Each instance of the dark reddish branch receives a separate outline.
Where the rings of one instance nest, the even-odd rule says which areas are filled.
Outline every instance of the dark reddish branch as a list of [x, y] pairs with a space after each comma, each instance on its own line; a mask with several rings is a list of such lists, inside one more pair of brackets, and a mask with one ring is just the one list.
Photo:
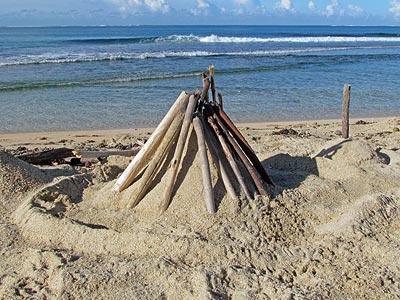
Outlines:
[[263, 180], [270, 185], [274, 186], [273, 182], [265, 170], [254, 151], [240, 132], [234, 124], [226, 113], [221, 109], [215, 108], [217, 114], [223, 121], [228, 128], [230, 132], [237, 142], [243, 151], [249, 159]]
[[228, 142], [226, 141], [224, 136], [221, 132], [218, 126], [212, 116], [208, 116], [207, 121], [217, 137], [222, 147], [226, 157], [234, 173], [236, 178], [240, 185], [246, 196], [249, 200], [253, 198], [247, 186], [236, 162], [233, 157], [233, 155], [232, 151], [229, 146]]
[[250, 175], [260, 195], [267, 196], [269, 195], [264, 185], [264, 182], [255, 168], [251, 163], [249, 159], [242, 150], [227, 128], [224, 123], [221, 119], [215, 112], [212, 105], [206, 104], [207, 113], [212, 114], [213, 117], [229, 142], [233, 148], [235, 153], [239, 158], [242, 162], [246, 169]]
[[239, 157], [242, 162], [250, 175], [260, 195], [264, 196], [268, 196], [268, 193], [264, 186], [264, 183], [257, 171], [251, 163], [248, 158], [243, 152], [235, 140], [231, 135], [228, 130], [223, 123], [220, 118], [217, 117], [216, 120], [218, 125], [220, 126], [228, 140], [231, 145], [232, 145], [235, 152]]
[[50, 164], [53, 162], [69, 157], [75, 157], [74, 151], [73, 149], [65, 148], [59, 148], [57, 149], [50, 150], [34, 153], [28, 154], [24, 154], [16, 157], [18, 158], [32, 164]]

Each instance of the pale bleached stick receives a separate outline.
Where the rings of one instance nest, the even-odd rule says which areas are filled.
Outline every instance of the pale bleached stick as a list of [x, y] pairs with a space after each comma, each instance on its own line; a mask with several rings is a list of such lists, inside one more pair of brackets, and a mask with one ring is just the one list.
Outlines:
[[143, 199], [156, 175], [163, 163], [165, 158], [170, 150], [172, 145], [175, 143], [178, 137], [185, 111], [182, 109], [178, 114], [173, 121], [164, 137], [162, 142], [156, 151], [152, 159], [146, 168], [137, 186], [130, 197], [127, 204], [127, 208], [133, 208]]
[[197, 138], [197, 142], [199, 151], [200, 159], [200, 164], [202, 172], [203, 184], [204, 188], [204, 192], [206, 207], [209, 213], [215, 213], [216, 211], [214, 196], [214, 191], [213, 191], [211, 175], [208, 157], [207, 156], [207, 152], [205, 143], [205, 139], [203, 125], [199, 117], [195, 116], [193, 120], [193, 125]]
[[140, 151], [141, 147], [141, 146], [132, 149], [126, 150], [119, 150], [99, 151], [75, 150], [73, 151], [74, 155], [81, 158], [90, 158], [107, 157], [115, 155], [118, 156], [125, 156], [127, 157], [134, 156]]
[[113, 190], [117, 191], [121, 191], [128, 187], [132, 183], [134, 179], [147, 164], [152, 157], [173, 120], [177, 114], [180, 108], [188, 106], [187, 105], [189, 97], [186, 92], [182, 92], [168, 112], [143, 147], [139, 152], [134, 158], [113, 186]]
[[228, 173], [229, 168], [226, 161], [223, 159], [223, 155], [216, 145], [213, 137], [209, 127], [205, 122], [203, 118], [201, 118], [203, 125], [206, 140], [208, 148], [211, 154], [212, 159], [220, 174], [225, 188], [227, 192], [233, 200], [237, 200], [236, 192], [230, 179]]
[[178, 170], [181, 160], [183, 151], [187, 137], [190, 126], [192, 122], [193, 114], [196, 104], [197, 100], [197, 96], [193, 94], [189, 98], [189, 102], [186, 110], [185, 115], [182, 126], [179, 136], [173, 159], [170, 166], [168, 171], [169, 175], [161, 204], [160, 205], [160, 213], [164, 212], [168, 207], [171, 201], [172, 194], [173, 190], [176, 180]]

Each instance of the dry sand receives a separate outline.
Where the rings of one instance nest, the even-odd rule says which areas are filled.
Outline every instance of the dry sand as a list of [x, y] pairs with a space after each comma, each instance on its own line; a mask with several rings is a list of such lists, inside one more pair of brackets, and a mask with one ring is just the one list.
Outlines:
[[[32, 166], [0, 151], [0, 248], [0, 299], [322, 299], [400, 299], [400, 219], [398, 211], [400, 203], [400, 132], [393, 132], [393, 127], [400, 127], [400, 118], [367, 119], [359, 124], [352, 120], [350, 140], [343, 140], [337, 135], [341, 127], [339, 121], [241, 125], [241, 129], [276, 184], [272, 200], [260, 197], [251, 201], [230, 199], [213, 169], [218, 211], [215, 215], [207, 214], [204, 203], [196, 143], [192, 139], [188, 145], [172, 204], [165, 214], [158, 216], [158, 209], [165, 182], [160, 175], [155, 181], [149, 193], [135, 209], [122, 209], [136, 185], [121, 193], [111, 192], [112, 185], [129, 162], [128, 158], [114, 157], [98, 162], [91, 167], [72, 167], [64, 165], [42, 168]], [[145, 140], [151, 132], [148, 128], [112, 131], [94, 131], [0, 135], [0, 147], [11, 153], [24, 152], [28, 149], [43, 149], [63, 146], [84, 149], [130, 148], [138, 139]]]

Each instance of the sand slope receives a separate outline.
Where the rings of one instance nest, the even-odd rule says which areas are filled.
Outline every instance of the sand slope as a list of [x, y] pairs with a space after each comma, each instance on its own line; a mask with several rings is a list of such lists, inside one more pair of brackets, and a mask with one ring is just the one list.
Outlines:
[[[189, 144], [173, 201], [168, 211], [160, 217], [157, 210], [166, 183], [160, 175], [155, 181], [150, 192], [135, 209], [121, 209], [136, 185], [121, 193], [110, 192], [113, 182], [128, 163], [126, 159], [113, 157], [91, 169], [64, 170], [65, 176], [54, 176], [54, 170], [38, 170], [44, 177], [34, 177], [31, 191], [18, 191], [16, 197], [9, 193], [2, 200], [2, 213], [11, 215], [0, 225], [8, 231], [8, 237], [2, 237], [0, 297], [4, 299], [306, 299], [396, 299], [400, 293], [400, 220], [398, 212], [400, 193], [399, 135], [391, 130], [400, 123], [398, 117], [371, 121], [351, 127], [352, 140], [340, 140], [336, 133], [339, 127], [338, 122], [331, 122], [266, 125], [248, 125], [241, 128], [256, 151], [277, 186], [272, 201], [259, 197], [253, 201], [229, 199], [214, 169], [213, 174], [218, 206], [217, 215], [206, 214], [196, 145], [193, 140]], [[32, 167], [13, 160], [13, 165], [22, 164], [21, 174], [36, 174]], [[138, 137], [133, 134], [123, 137], [127, 144]], [[10, 184], [4, 175], [1, 183]]]

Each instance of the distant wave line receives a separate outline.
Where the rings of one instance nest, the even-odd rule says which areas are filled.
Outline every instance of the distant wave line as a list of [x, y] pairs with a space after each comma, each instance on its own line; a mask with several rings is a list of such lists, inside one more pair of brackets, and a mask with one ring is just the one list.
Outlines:
[[342, 34], [344, 35], [314, 36], [303, 36], [299, 35], [283, 37], [249, 37], [227, 36], [220, 36], [213, 34], [207, 36], [189, 35], [172, 35], [164, 37], [121, 37], [99, 38], [75, 39], [65, 41], [67, 42], [93, 44], [121, 44], [138, 43], [169, 42], [192, 43], [196, 42], [205, 43], [282, 43], [337, 43], [342, 42], [346, 43], [353, 42], [400, 42], [400, 34], [395, 34], [377, 33], [375, 34], [367, 34], [362, 36]]
[[250, 57], [277, 56], [285, 56], [297, 54], [317, 52], [327, 52], [349, 50], [372, 49], [385, 49], [385, 47], [317, 47], [315, 48], [277, 50], [264, 50], [233, 52], [220, 52], [198, 51], [168, 51], [156, 52], [134, 53], [93, 53], [71, 54], [54, 54], [34, 55], [8, 58], [6, 61], [0, 62], [0, 67], [25, 65], [48, 64], [86, 63], [87, 62], [118, 61], [126, 61], [140, 59], [181, 58], [200, 57], [223, 56], [246, 56]]
[[285, 37], [236, 37], [220, 36], [213, 34], [203, 37], [202, 36], [190, 35], [173, 35], [166, 37], [161, 37], [154, 40], [157, 42], [191, 42], [214, 43], [277, 43], [281, 42], [288, 43], [318, 43], [359, 42], [400, 42], [400, 36], [360, 36], [307, 36]]
[[150, 43], [155, 41], [159, 38], [157, 37], [115, 37], [111, 38], [97, 38], [79, 39], [67, 40], [66, 42], [80, 43], [91, 44], [119, 44], [140, 43]]
[[0, 87], [0, 92], [6, 92], [24, 90], [40, 89], [49, 88], [61, 88], [79, 86], [94, 85], [113, 84], [133, 82], [144, 81], [157, 80], [161, 80], [179, 78], [191, 77], [200, 76], [202, 72], [191, 72], [193, 73], [170, 74], [140, 77], [132, 77], [118, 78], [108, 79], [88, 80], [69, 82], [52, 82], [40, 83], [24, 84], [5, 87]]

